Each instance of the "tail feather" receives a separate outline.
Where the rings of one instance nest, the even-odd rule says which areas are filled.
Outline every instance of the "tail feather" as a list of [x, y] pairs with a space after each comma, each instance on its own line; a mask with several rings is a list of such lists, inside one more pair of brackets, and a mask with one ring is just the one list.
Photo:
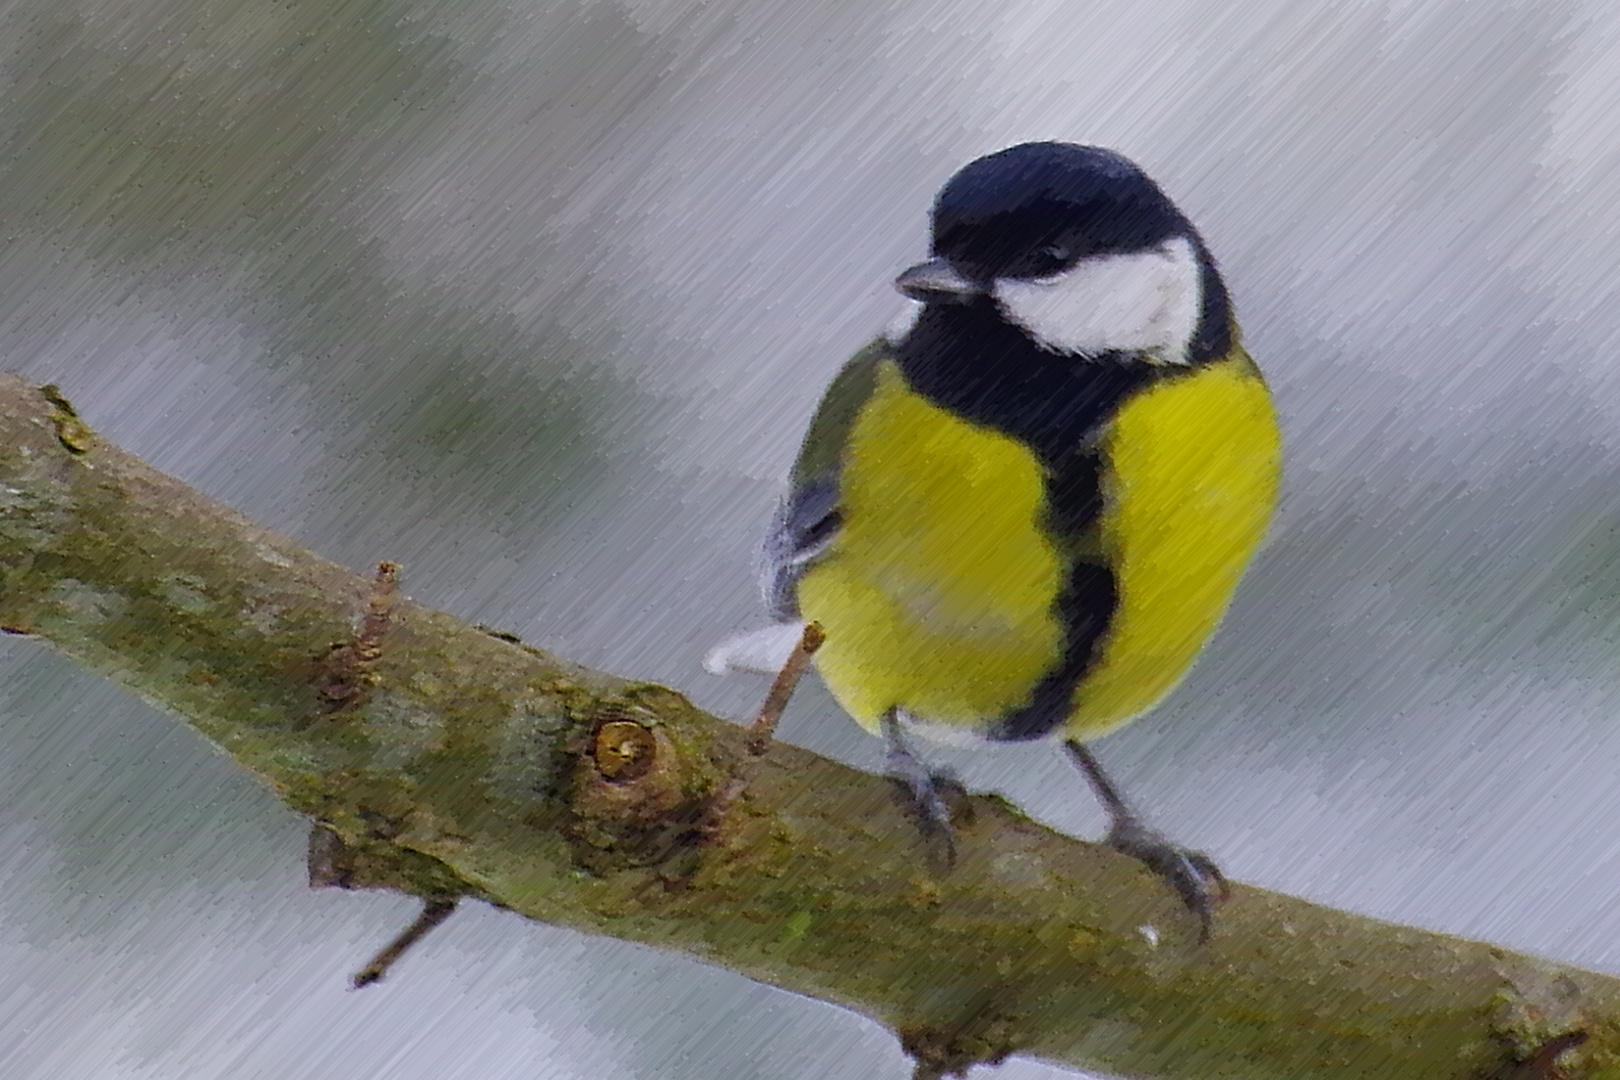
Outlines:
[[801, 639], [804, 629], [804, 622], [783, 622], [756, 629], [733, 636], [712, 649], [705, 657], [703, 663], [706, 670], [717, 675], [740, 671], [775, 674], [783, 667]]

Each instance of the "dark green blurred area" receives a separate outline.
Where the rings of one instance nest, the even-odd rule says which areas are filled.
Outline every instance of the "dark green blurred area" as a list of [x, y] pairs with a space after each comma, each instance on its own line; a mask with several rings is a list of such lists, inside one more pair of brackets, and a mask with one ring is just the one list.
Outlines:
[[[588, 488], [600, 447], [592, 423], [616, 389], [593, 363], [609, 342], [580, 343], [556, 325], [520, 325], [498, 310], [480, 309], [430, 282], [400, 282], [392, 272], [381, 231], [400, 207], [376, 178], [457, 122], [458, 104], [480, 89], [476, 61], [490, 43], [427, 25], [404, 4], [369, 1], [337, 4], [231, 5], [148, 3], [116, 11], [133, 32], [122, 33], [67, 6], [39, 5], [13, 49], [3, 128], [8, 167], [0, 172], [0, 220], [6, 228], [87, 258], [87, 272], [142, 292], [215, 278], [228, 290], [227, 312], [264, 338], [260, 363], [282, 368], [287, 378], [318, 387], [309, 423], [364, 460], [375, 486], [455, 487], [484, 497], [488, 515], [547, 516]], [[601, 52], [627, 26], [580, 25], [580, 44]], [[470, 482], [493, 462], [505, 463], [506, 484]], [[536, 187], [570, 164], [565, 160], [535, 169]], [[20, 266], [9, 280], [29, 280]]]

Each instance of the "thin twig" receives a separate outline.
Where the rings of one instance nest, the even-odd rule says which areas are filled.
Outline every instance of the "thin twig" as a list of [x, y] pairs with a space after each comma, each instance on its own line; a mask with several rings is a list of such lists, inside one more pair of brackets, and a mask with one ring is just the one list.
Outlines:
[[825, 641], [825, 635], [819, 623], [808, 622], [799, 641], [775, 678], [756, 718], [749, 727], [746, 745], [750, 755], [759, 756], [766, 752], [774, 736], [775, 730], [794, 690], [807, 668], [812, 657]]
[[456, 899], [425, 900], [422, 912], [407, 928], [352, 977], [351, 984], [356, 990], [371, 985], [381, 980], [401, 956], [453, 913], [457, 905]]

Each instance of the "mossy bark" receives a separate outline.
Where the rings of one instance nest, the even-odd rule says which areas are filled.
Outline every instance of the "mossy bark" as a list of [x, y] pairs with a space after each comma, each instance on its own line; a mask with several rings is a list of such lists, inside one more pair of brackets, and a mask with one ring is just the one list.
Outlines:
[[[345, 875], [433, 899], [472, 895], [543, 921], [667, 948], [869, 1015], [895, 1030], [928, 1076], [1021, 1054], [1129, 1077], [1175, 1080], [1502, 1080], [1522, 1074], [1620, 1080], [1620, 982], [1489, 947], [1357, 917], [1238, 885], [1206, 946], [1178, 902], [1131, 861], [1036, 825], [997, 798], [974, 798], [954, 873], [931, 877], [885, 781], [778, 743], [757, 759], [746, 752], [744, 729], [699, 712], [675, 692], [601, 675], [396, 597], [377, 598], [373, 583], [249, 522], [101, 440], [58, 392], [0, 377], [0, 627], [38, 638], [189, 723], [341, 842]], [[1557, 1038], [1579, 1030], [1587, 1040], [1547, 1066]]]

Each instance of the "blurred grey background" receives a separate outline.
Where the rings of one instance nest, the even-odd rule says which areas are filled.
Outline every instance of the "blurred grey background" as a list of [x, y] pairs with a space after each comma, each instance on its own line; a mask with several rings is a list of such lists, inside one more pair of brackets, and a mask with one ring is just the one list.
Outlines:
[[[758, 703], [761, 681], [702, 674], [704, 649], [758, 616], [750, 557], [810, 408], [839, 362], [901, 309], [888, 279], [925, 249], [926, 207], [937, 185], [969, 157], [1027, 137], [1103, 142], [1135, 156], [1185, 205], [1225, 264], [1251, 346], [1274, 382], [1289, 440], [1287, 499], [1272, 542], [1202, 666], [1169, 705], [1099, 749], [1159, 825], [1218, 856], [1232, 876], [1347, 908], [1620, 972], [1620, 362], [1620, 6], [1591, 3], [888, 0], [459, 0], [12, 0], [0, 4], [0, 367], [57, 382], [108, 438], [351, 567], [397, 558], [414, 597], [618, 673], [664, 681], [739, 719]], [[400, 897], [315, 893], [303, 887], [303, 823], [186, 730], [24, 641], [0, 647], [0, 1072], [18, 1078], [792, 1078], [908, 1075], [891, 1037], [863, 1019], [667, 955], [556, 931], [482, 908], [461, 912], [375, 990], [348, 992], [346, 976], [414, 913]], [[1096, 836], [1103, 818], [1049, 747], [935, 756], [1061, 828]], [[868, 769], [880, 751], [813, 685], [795, 701], [783, 737]], [[1072, 1074], [1017, 1060], [993, 1075], [1010, 1080]]]

